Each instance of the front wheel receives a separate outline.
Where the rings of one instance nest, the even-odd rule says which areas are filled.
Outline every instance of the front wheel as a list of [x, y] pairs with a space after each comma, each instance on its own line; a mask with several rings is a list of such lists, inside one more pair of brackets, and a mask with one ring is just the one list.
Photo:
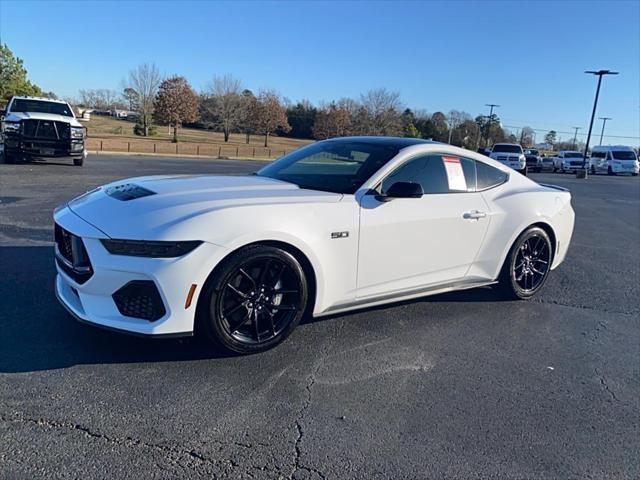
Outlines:
[[520, 235], [513, 245], [505, 261], [499, 280], [499, 284], [506, 297], [513, 299], [528, 299], [537, 293], [543, 286], [550, 270], [552, 259], [552, 246], [549, 236], [541, 227], [531, 227]]
[[616, 175], [615, 174], [612, 169], [610, 165], [607, 170], [607, 174], [610, 176]]
[[308, 299], [308, 285], [304, 271], [298, 260], [291, 254], [281, 249], [268, 246], [255, 246], [240, 250], [226, 261], [205, 286], [199, 307], [198, 316], [199, 325], [208, 339], [214, 343], [234, 353], [247, 354], [260, 352], [272, 348], [286, 339], [299, 323], [305, 312]]
[[82, 166], [83, 164], [83, 160], [85, 160], [81, 157], [82, 158], [74, 158], [73, 160], [73, 164], [76, 166]]
[[592, 175], [595, 175], [596, 173], [596, 171], [595, 166], [591, 166], [590, 170]]

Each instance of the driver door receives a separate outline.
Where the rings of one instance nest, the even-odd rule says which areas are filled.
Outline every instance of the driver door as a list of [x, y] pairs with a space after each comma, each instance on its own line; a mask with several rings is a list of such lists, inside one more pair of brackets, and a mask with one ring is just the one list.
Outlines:
[[[378, 189], [382, 195], [395, 182], [420, 182], [425, 193], [421, 198], [398, 198], [387, 201], [379, 201], [375, 195], [363, 195], [360, 205], [360, 231], [357, 286], [357, 298], [363, 298], [388, 294], [398, 294], [462, 280], [476, 257], [487, 231], [490, 219], [488, 206], [480, 193], [475, 191], [476, 183], [475, 161], [467, 159], [437, 154], [427, 154], [408, 160], [384, 179]], [[453, 163], [445, 168], [446, 162]]]

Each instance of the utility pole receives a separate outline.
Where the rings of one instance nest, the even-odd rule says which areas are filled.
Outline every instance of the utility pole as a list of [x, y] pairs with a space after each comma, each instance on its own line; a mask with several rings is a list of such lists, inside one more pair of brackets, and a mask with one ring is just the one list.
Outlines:
[[601, 70], [597, 71], [585, 71], [585, 73], [594, 75], [598, 76], [598, 80], [596, 92], [590, 123], [589, 129], [586, 142], [585, 147], [583, 158], [583, 169], [585, 168], [586, 162], [592, 130], [594, 120], [597, 106], [602, 79], [603, 75], [616, 75], [620, 72], [615, 72], [608, 70]]
[[602, 141], [606, 123], [607, 121], [613, 119], [610, 117], [599, 117], [599, 119], [603, 120], [602, 128], [601, 133], [599, 145], [602, 145]]
[[485, 106], [489, 106], [490, 108], [490, 112], [487, 123], [487, 146], [488, 148], [490, 129], [492, 119], [492, 115], [494, 107], [496, 107], [497, 108], [501, 106], [497, 104], [485, 104]]
[[579, 129], [581, 129], [581, 127], [571, 127], [575, 129], [575, 131], [573, 143], [573, 149], [576, 150], [577, 148], [577, 134]]

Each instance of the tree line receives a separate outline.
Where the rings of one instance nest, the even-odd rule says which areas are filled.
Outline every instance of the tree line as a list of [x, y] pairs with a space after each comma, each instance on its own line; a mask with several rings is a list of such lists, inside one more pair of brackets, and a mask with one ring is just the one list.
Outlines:
[[[155, 64], [141, 64], [129, 71], [120, 91], [105, 89], [84, 89], [79, 91], [79, 99], [65, 99], [75, 107], [102, 110], [125, 109], [136, 113], [137, 122], [134, 132], [145, 137], [154, 134], [154, 124], [169, 125], [173, 128], [173, 140], [178, 142], [178, 129], [184, 125], [221, 131], [226, 143], [232, 133], [244, 133], [248, 144], [251, 135], [263, 135], [265, 147], [271, 135], [286, 136], [307, 139], [325, 139], [338, 136], [357, 135], [382, 135], [415, 137], [435, 140], [472, 149], [489, 146], [497, 142], [519, 143], [526, 147], [534, 144], [535, 136], [533, 129], [524, 126], [517, 135], [503, 128], [497, 115], [472, 117], [469, 113], [457, 110], [430, 112], [408, 108], [401, 100], [399, 93], [382, 88], [368, 90], [357, 99], [344, 98], [315, 105], [306, 99], [294, 103], [273, 90], [261, 90], [255, 93], [243, 87], [240, 80], [230, 75], [217, 76], [198, 94], [184, 76], [175, 75], [165, 79]], [[13, 95], [27, 95], [56, 97], [53, 92], [45, 92], [27, 79], [27, 73], [22, 60], [14, 56], [5, 44], [0, 47], [0, 99], [6, 99]], [[545, 138], [552, 145], [558, 143], [557, 134], [551, 130]]]

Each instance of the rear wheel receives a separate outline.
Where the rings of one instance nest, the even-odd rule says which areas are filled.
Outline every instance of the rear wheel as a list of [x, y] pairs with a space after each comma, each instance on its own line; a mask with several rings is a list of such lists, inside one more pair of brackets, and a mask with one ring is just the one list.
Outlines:
[[208, 339], [214, 343], [232, 352], [243, 354], [255, 353], [269, 349], [284, 341], [296, 327], [304, 315], [308, 298], [308, 284], [302, 267], [295, 257], [282, 249], [268, 246], [256, 246], [240, 250], [224, 263], [208, 283], [203, 292], [203, 299], [199, 313], [200, 326]]
[[513, 245], [505, 261], [499, 280], [500, 286], [506, 297], [513, 299], [528, 299], [537, 293], [543, 286], [550, 270], [552, 259], [552, 245], [548, 235], [541, 227], [531, 227], [520, 235]]

